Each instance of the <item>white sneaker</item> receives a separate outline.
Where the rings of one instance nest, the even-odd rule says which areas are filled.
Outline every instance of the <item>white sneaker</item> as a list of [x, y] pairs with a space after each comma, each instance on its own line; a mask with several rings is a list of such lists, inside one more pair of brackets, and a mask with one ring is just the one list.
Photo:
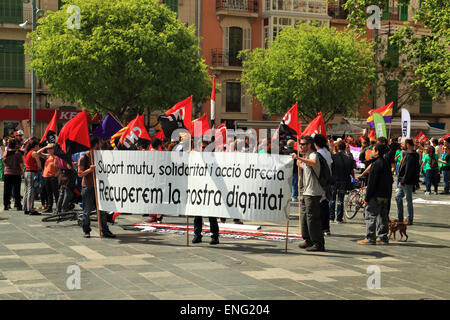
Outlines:
[[425, 195], [430, 195], [430, 192], [427, 192], [426, 190]]

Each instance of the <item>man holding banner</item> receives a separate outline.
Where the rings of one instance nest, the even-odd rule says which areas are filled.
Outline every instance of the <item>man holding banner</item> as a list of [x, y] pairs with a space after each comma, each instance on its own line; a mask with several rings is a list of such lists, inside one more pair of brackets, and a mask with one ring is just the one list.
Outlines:
[[[91, 230], [90, 225], [90, 219], [89, 215], [92, 210], [96, 209], [96, 205], [93, 173], [95, 169], [95, 165], [91, 161], [91, 157], [88, 151], [79, 159], [78, 170], [78, 176], [82, 178], [82, 188], [83, 210], [82, 226], [85, 238], [90, 238], [90, 234]], [[116, 236], [111, 233], [107, 225], [107, 216], [105, 211], [101, 211], [101, 229], [102, 237], [109, 238], [115, 238]], [[99, 138], [95, 136], [91, 136], [90, 139], [91, 150], [100, 150], [100, 143]]]

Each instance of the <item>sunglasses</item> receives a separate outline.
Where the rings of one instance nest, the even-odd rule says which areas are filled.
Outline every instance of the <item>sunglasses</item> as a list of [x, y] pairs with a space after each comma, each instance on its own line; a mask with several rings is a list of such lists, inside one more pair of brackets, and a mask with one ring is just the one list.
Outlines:
[[299, 143], [299, 145], [304, 146], [308, 144], [309, 143]]

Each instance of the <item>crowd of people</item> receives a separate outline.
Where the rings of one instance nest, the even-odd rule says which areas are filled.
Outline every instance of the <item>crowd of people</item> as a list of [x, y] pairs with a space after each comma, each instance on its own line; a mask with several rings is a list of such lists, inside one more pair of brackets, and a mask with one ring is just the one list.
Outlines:
[[[424, 177], [425, 195], [431, 195], [431, 185], [437, 195], [439, 183], [442, 175], [444, 194], [449, 194], [450, 162], [450, 141], [434, 139], [421, 142], [409, 138], [401, 142], [400, 138], [387, 139], [382, 137], [373, 142], [367, 137], [354, 138], [350, 136], [336, 139], [317, 134], [313, 137], [304, 135], [298, 142], [292, 137], [287, 138], [282, 136], [277, 140], [263, 139], [259, 144], [251, 145], [248, 139], [236, 139], [224, 145], [221, 151], [230, 152], [279, 153], [293, 157], [291, 200], [298, 201], [301, 189], [301, 223], [304, 242], [299, 246], [309, 251], [325, 251], [325, 236], [331, 235], [330, 223], [344, 223], [344, 195], [362, 180], [367, 184], [365, 203], [366, 236], [359, 244], [388, 243], [388, 221], [393, 188], [388, 188], [396, 181], [397, 221], [404, 221], [403, 198], [406, 197], [407, 207], [406, 222], [412, 225], [414, 217], [412, 199], [412, 194], [420, 190], [420, 174]], [[16, 209], [27, 215], [39, 215], [43, 213], [61, 213], [71, 211], [78, 202], [83, 210], [82, 226], [84, 237], [89, 238], [91, 232], [89, 214], [96, 208], [93, 173], [95, 166], [91, 160], [89, 151], [73, 155], [72, 162], [67, 162], [54, 154], [54, 144], [41, 143], [36, 137], [23, 140], [23, 131], [19, 130], [11, 136], [4, 136], [0, 154], [0, 177], [4, 182], [3, 204], [5, 210], [10, 210], [12, 197]], [[151, 141], [140, 139], [135, 146], [135, 150], [172, 151], [207, 151], [208, 143], [201, 140], [197, 145], [194, 139], [185, 140], [182, 135], [181, 141], [162, 140], [155, 138]], [[91, 150], [120, 148], [112, 141], [106, 141], [92, 135], [90, 140]], [[210, 244], [219, 244], [219, 230], [217, 218], [209, 218], [212, 237]], [[107, 212], [101, 212], [101, 228], [103, 237], [114, 238], [106, 223], [111, 220]], [[202, 217], [194, 217], [194, 244], [202, 241]], [[150, 222], [161, 222], [164, 215], [152, 213], [148, 215]], [[360, 148], [359, 158], [355, 159], [349, 147]], [[25, 185], [25, 195], [21, 195], [22, 177]], [[34, 205], [35, 200], [41, 201], [41, 207], [36, 209]], [[363, 164], [363, 168], [357, 168], [356, 160]], [[234, 223], [243, 223], [238, 219], [234, 219]]]

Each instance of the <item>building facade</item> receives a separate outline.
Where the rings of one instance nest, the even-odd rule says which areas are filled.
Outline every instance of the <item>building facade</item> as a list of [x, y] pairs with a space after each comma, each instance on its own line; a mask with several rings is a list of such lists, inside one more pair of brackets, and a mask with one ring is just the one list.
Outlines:
[[[295, 25], [299, 20], [342, 29], [348, 24], [346, 12], [343, 8], [344, 0], [329, 2], [325, 0], [160, 0], [164, 4], [177, 13], [179, 19], [187, 25], [194, 25], [204, 61], [210, 66], [210, 75], [215, 75], [217, 88], [215, 126], [225, 122], [229, 128], [242, 127], [261, 127], [264, 121], [268, 126], [277, 127], [279, 117], [267, 115], [260, 103], [246, 94], [246, 87], [241, 83], [242, 61], [238, 55], [242, 49], [268, 48], [283, 27]], [[31, 31], [31, 25], [22, 23], [31, 20], [31, 3], [17, 0], [0, 0], [0, 133], [8, 134], [19, 128], [29, 132], [31, 113], [31, 74], [25, 66], [29, 58], [24, 54], [23, 45], [27, 41], [26, 34]], [[37, 79], [37, 89], [36, 136], [41, 135], [55, 110], [58, 110], [58, 118], [60, 127], [80, 110], [79, 106], [65, 104], [61, 101], [49, 99], [50, 91], [47, 86]], [[450, 122], [450, 101], [442, 103], [432, 101], [424, 89], [416, 103], [406, 106], [415, 120], [426, 120], [437, 127], [449, 130]], [[366, 37], [387, 37], [394, 32], [406, 21], [410, 21], [420, 4], [420, 0], [413, 0], [409, 6], [400, 5], [395, 0], [386, 0], [387, 4], [382, 16], [382, 28], [375, 33], [370, 29]], [[394, 80], [371, 104], [360, 108], [359, 118], [365, 118], [371, 108], [380, 107], [393, 100], [398, 110], [402, 89]], [[37, 2], [43, 10], [58, 10], [62, 3], [57, 0], [42, 0]], [[201, 108], [200, 113], [210, 114], [210, 103], [206, 102]], [[416, 25], [417, 36], [426, 36], [428, 31]], [[388, 54], [395, 54], [395, 48], [388, 48]], [[343, 118], [338, 116], [332, 122], [337, 123]]]
[[[13, 0], [0, 0], [0, 131], [1, 135], [9, 134], [19, 129], [23, 129], [26, 136], [30, 136], [31, 102], [31, 73], [26, 66], [29, 58], [24, 52], [24, 44], [29, 41], [26, 33], [31, 32], [32, 10], [31, 1]], [[58, 128], [60, 128], [81, 110], [77, 106], [64, 103], [58, 99], [49, 99], [50, 90], [43, 82], [37, 79], [36, 84], [36, 135], [40, 137], [57, 109]], [[44, 12], [48, 10], [57, 11], [62, 3], [57, 0], [42, 0], [36, 2], [40, 9]]]

